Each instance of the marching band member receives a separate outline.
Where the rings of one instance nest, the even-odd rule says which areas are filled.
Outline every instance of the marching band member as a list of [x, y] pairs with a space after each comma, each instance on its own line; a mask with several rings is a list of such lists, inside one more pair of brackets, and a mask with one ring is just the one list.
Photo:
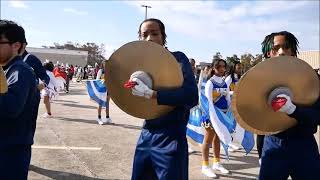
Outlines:
[[[140, 96], [149, 99], [153, 98], [157, 100], [158, 105], [166, 105], [175, 106], [175, 109], [165, 115], [155, 119], [144, 121], [143, 128], [135, 150], [132, 174], [132, 179], [175, 179], [177, 180], [188, 179], [188, 146], [186, 136], [186, 127], [191, 107], [195, 106], [198, 100], [197, 87], [189, 61], [185, 54], [181, 52], [172, 52], [175, 58], [180, 65], [184, 77], [182, 87], [168, 90], [152, 90], [139, 79], [131, 77], [129, 82], [133, 83], [132, 94], [136, 96]], [[139, 33], [139, 39], [145, 41], [151, 41], [159, 44], [165, 47], [166, 41], [165, 25], [160, 20], [156, 19], [145, 19], [140, 25], [138, 35]]]
[[[297, 125], [277, 134], [265, 136], [264, 143], [262, 150], [262, 158], [259, 179], [263, 180], [266, 179], [287, 179], [290, 174], [292, 179], [320, 179], [320, 157], [318, 147], [314, 135], [317, 130], [317, 125], [320, 125], [320, 98], [312, 106], [301, 106], [294, 103], [289, 96], [280, 93], [275, 100], [281, 98], [286, 100], [286, 104], [277, 104], [279, 103], [272, 104], [273, 109], [276, 111], [282, 112], [297, 120]], [[272, 33], [266, 37], [262, 43], [262, 50], [265, 58], [270, 58], [280, 56], [297, 56], [298, 52], [298, 41], [294, 35], [286, 31]], [[291, 78], [289, 74], [287, 78]]]
[[4, 71], [0, 67], [0, 71], [1, 86], [7, 85], [7, 91], [0, 94], [0, 115], [1, 119], [0, 132], [0, 171], [1, 169], [0, 179], [27, 179], [31, 156], [31, 146], [33, 143], [37, 114], [34, 113], [39, 104], [37, 97], [38, 93], [35, 74], [31, 67], [25, 63], [19, 54], [22, 48], [22, 45], [25, 38], [25, 34], [22, 27], [11, 21], [4, 20], [0, 20], [0, 66], [2, 66]]

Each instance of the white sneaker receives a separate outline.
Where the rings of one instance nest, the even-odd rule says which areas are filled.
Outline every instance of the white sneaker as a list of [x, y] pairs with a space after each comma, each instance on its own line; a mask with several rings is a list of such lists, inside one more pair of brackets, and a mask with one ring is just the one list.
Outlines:
[[234, 150], [240, 150], [242, 148], [236, 145], [237, 144], [230, 143], [229, 146], [230, 147]]
[[52, 118], [54, 116], [47, 114], [49, 113], [46, 113], [41, 116], [44, 118]]
[[103, 123], [112, 123], [112, 121], [110, 117], [109, 118], [105, 118], [101, 119]]
[[188, 152], [189, 154], [195, 152], [191, 147], [188, 147]]
[[202, 174], [203, 174], [208, 177], [211, 178], [215, 178], [218, 176], [207, 166], [202, 166]]
[[212, 168], [213, 170], [217, 170], [224, 174], [228, 174], [229, 172], [229, 170], [228, 170], [222, 166], [218, 161], [217, 163], [213, 163]]
[[101, 118], [98, 118], [97, 120], [98, 124], [103, 125], [104, 123]]
[[228, 148], [228, 152], [235, 152], [235, 149], [230, 146]]

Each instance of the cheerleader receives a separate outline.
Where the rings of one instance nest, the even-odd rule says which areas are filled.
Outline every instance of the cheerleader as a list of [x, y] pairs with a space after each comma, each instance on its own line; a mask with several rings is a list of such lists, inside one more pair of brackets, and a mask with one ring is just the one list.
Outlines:
[[[208, 118], [203, 118], [202, 125], [205, 129], [205, 133], [203, 142], [202, 147], [202, 160], [203, 158], [202, 167], [202, 173], [208, 177], [215, 178], [216, 174], [211, 170], [217, 170], [224, 174], [228, 174], [229, 172], [220, 162], [220, 140], [215, 130], [214, 126], [216, 125], [211, 122], [220, 121], [212, 117]], [[207, 82], [205, 88], [205, 95], [208, 100], [213, 102], [213, 105], [220, 109], [221, 111], [226, 112], [228, 109], [230, 103], [230, 99], [229, 90], [227, 85], [223, 79], [226, 69], [226, 65], [227, 65], [225, 61], [221, 59], [216, 59], [213, 64], [213, 70], [214, 74]], [[209, 167], [209, 148], [212, 143], [213, 150], [214, 155], [212, 168]], [[209, 110], [215, 114], [215, 109], [209, 106]]]
[[[98, 111], [98, 117], [97, 122], [101, 125], [108, 123], [112, 123], [112, 121], [110, 117], [109, 116], [109, 106], [110, 96], [109, 98], [108, 94], [106, 90], [106, 98], [105, 105], [104, 105], [100, 103], [99, 102]], [[104, 69], [103, 67], [103, 63], [101, 63], [100, 68], [97, 73], [96, 80], [102, 81], [101, 78], [103, 78], [103, 73]], [[105, 107], [106, 109], [106, 118], [101, 118], [102, 107]]]
[[50, 78], [50, 82], [49, 83], [45, 88], [41, 90], [41, 94], [43, 98], [43, 103], [45, 104], [46, 112], [42, 117], [45, 118], [51, 118], [53, 117], [51, 111], [51, 106], [50, 102], [58, 96], [58, 92], [57, 90], [59, 85], [58, 84], [56, 81], [56, 79], [52, 71], [53, 71], [54, 67], [53, 63], [50, 61], [46, 60], [46, 61], [43, 66], [45, 69], [47, 74]]
[[[233, 94], [235, 87], [241, 77], [242, 73], [242, 65], [239, 61], [235, 61], [230, 69], [229, 76], [226, 77], [225, 81], [230, 91], [230, 94]], [[231, 152], [241, 149], [238, 145], [233, 142], [229, 144], [229, 146], [228, 150]], [[239, 128], [241, 128], [240, 126]]]

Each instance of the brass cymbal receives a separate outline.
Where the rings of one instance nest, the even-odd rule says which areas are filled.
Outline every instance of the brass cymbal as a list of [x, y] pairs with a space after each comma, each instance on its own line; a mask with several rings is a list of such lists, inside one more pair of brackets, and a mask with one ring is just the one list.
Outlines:
[[0, 94], [3, 94], [7, 92], [8, 90], [7, 80], [3, 69], [1, 65], [0, 67]]
[[114, 52], [106, 63], [105, 68], [105, 76], [108, 92], [115, 103], [118, 107], [128, 114], [139, 118], [152, 119], [159, 117], [166, 114], [174, 109], [172, 106], [158, 105], [156, 99], [149, 99], [132, 95], [131, 90], [124, 88], [124, 84], [135, 71], [144, 71], [150, 76], [153, 82], [152, 90], [169, 89], [181, 87], [183, 82], [183, 75], [179, 64], [173, 55], [166, 49], [164, 47], [152, 42], [144, 41], [134, 41], [124, 45]]
[[281, 112], [274, 112], [270, 104], [268, 104], [268, 99], [272, 91], [277, 88], [282, 87], [287, 88], [291, 91], [293, 103], [299, 105], [312, 105], [319, 97], [320, 87], [319, 79], [317, 75], [310, 65], [309, 65], [304, 61], [294, 57], [288, 56], [279, 56], [281, 57], [271, 58], [266, 60], [258, 64], [242, 76], [236, 87], [232, 100], [232, 111], [237, 122], [244, 128], [257, 134], [274, 134], [285, 130], [296, 125], [296, 120]]

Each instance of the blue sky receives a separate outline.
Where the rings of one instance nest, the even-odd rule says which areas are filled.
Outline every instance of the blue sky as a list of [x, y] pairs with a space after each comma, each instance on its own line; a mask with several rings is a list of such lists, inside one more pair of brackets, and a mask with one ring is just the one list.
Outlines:
[[300, 42], [300, 51], [307, 50], [319, 50], [319, 1], [202, 1], [82, 1], [7, 1], [1, 1], [1, 19], [10, 19], [22, 25], [25, 29], [28, 43], [30, 47], [40, 47], [44, 45], [51, 45], [55, 42], [62, 44], [70, 41], [78, 43], [93, 42], [99, 44], [103, 43], [106, 47], [106, 57], [110, 56], [113, 51], [128, 42], [137, 40], [138, 25], [144, 20], [145, 9], [140, 6], [143, 4], [153, 6], [148, 11], [148, 17], [158, 18], [164, 22], [166, 28], [168, 47], [171, 51], [183, 51], [188, 57], [192, 57], [199, 61], [211, 62], [212, 56], [218, 51], [225, 57], [235, 54], [240, 55], [248, 52], [254, 54], [260, 53], [260, 45], [264, 37], [272, 32], [286, 30], [294, 33]]

